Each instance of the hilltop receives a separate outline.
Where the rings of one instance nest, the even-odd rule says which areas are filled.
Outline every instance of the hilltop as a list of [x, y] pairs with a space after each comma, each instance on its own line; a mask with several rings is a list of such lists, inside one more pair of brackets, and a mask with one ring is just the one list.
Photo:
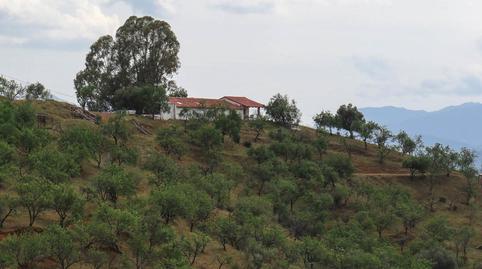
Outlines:
[[[136, 268], [153, 268], [157, 265], [172, 268], [191, 267], [198, 268], [353, 268], [435, 268], [422, 257], [455, 256], [457, 240], [441, 231], [430, 231], [434, 227], [458, 230], [468, 225], [476, 231], [482, 230], [481, 201], [479, 195], [467, 206], [465, 199], [466, 178], [456, 170], [450, 175], [437, 175], [432, 178], [435, 183], [431, 196], [429, 175], [419, 175], [412, 180], [408, 170], [401, 167], [405, 156], [395, 150], [389, 153], [382, 165], [379, 161], [376, 145], [371, 144], [365, 149], [363, 142], [335, 135], [324, 134], [328, 147], [319, 155], [312, 147], [319, 137], [318, 131], [307, 127], [291, 130], [266, 121], [260, 140], [255, 142], [256, 133], [249, 121], [242, 121], [239, 144], [226, 135], [220, 145], [211, 148], [197, 140], [213, 143], [210, 137], [198, 138], [203, 135], [212, 136], [211, 122], [163, 121], [132, 115], [121, 117], [118, 123], [127, 127], [123, 147], [136, 152], [136, 158], [114, 156], [108, 149], [102, 154], [100, 169], [94, 157], [88, 154], [80, 159], [78, 171], [64, 177], [57, 174], [71, 171], [51, 163], [63, 163], [49, 153], [67, 154], [72, 148], [79, 152], [83, 149], [80, 144], [63, 144], [69, 132], [71, 141], [84, 141], [80, 136], [72, 135], [71, 130], [99, 130], [117, 119], [118, 115], [110, 113], [85, 113], [69, 104], [53, 101], [33, 101], [31, 105], [36, 116], [35, 124], [31, 128], [44, 130], [52, 139], [42, 148], [31, 151], [33, 155], [49, 159], [40, 171], [34, 162], [42, 162], [29, 156], [25, 169], [20, 175], [16, 169], [3, 173], [1, 195], [19, 196], [18, 184], [30, 184], [24, 176], [58, 176], [61, 183], [71, 187], [85, 202], [81, 216], [65, 226], [73, 232], [71, 239], [85, 233], [80, 241], [64, 245], [82, 254], [71, 267], [114, 268]], [[19, 205], [0, 230], [3, 239], [19, 234], [31, 237], [30, 230], [37, 234], [50, 234], [48, 226], [58, 223], [58, 216], [51, 206], [44, 207], [30, 229], [29, 214], [25, 208]], [[153, 221], [160, 223], [161, 241], [155, 248], [161, 258], [152, 265], [147, 255], [150, 232], [146, 226], [137, 232], [139, 222], [155, 212], [163, 213]], [[466, 259], [459, 264], [471, 268], [482, 261], [482, 234], [474, 233], [468, 242]], [[37, 251], [25, 265], [34, 268], [55, 268], [59, 260], [51, 254], [45, 255]], [[133, 192], [118, 190], [115, 199], [100, 196], [109, 194], [109, 190], [98, 191], [113, 178], [117, 185], [133, 177]], [[398, 206], [403, 204], [421, 210], [405, 232]], [[201, 203], [208, 205], [208, 212], [199, 211], [198, 219], [190, 233], [192, 210]], [[435, 244], [444, 248], [433, 256], [425, 243], [434, 239], [429, 236], [443, 237]], [[120, 169], [104, 173], [118, 157]], [[159, 186], [155, 185], [156, 168], [162, 179]], [[167, 147], [158, 137], [168, 137]], [[219, 150], [219, 155], [209, 155], [214, 149]], [[12, 158], [12, 168], [20, 165]], [[136, 253], [146, 260], [135, 260]], [[293, 147], [284, 157], [285, 148]], [[433, 212], [428, 203], [434, 200]], [[381, 225], [380, 238], [376, 226]], [[82, 246], [83, 240], [93, 240]], [[18, 101], [17, 108], [26, 102]], [[23, 262], [30, 258], [26, 253]], [[95, 250], [96, 255], [85, 250]], [[475, 190], [480, 193], [479, 184]]]

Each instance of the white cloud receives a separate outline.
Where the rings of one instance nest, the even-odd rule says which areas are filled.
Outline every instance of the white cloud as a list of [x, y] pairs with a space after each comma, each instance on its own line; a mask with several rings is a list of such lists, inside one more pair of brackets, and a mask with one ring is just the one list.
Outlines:
[[0, 35], [0, 45], [21, 45], [27, 42], [27, 39], [23, 38], [14, 37], [10, 36]]
[[59, 41], [85, 39], [92, 39], [100, 35], [113, 32], [120, 22], [119, 18], [115, 15], [107, 15], [102, 9], [100, 5], [106, 1], [98, 0], [47, 0], [43, 1], [29, 0], [18, 0], [14, 1], [6, 0], [0, 0], [0, 14], [9, 21], [10, 24], [21, 29], [31, 28], [31, 31], [22, 31], [28, 33], [21, 38], [28, 39], [49, 39]]
[[172, 14], [176, 13], [176, 4], [175, 6], [176, 1], [174, 0], [155, 0], [156, 2], [161, 8], [162, 9]]

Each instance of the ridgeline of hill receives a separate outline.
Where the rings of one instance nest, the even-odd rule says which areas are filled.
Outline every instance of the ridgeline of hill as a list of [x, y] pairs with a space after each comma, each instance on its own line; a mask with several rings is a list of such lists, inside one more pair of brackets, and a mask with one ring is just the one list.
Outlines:
[[344, 137], [320, 133], [316, 130], [304, 127], [291, 130], [269, 122], [241, 122], [240, 138], [223, 126], [230, 116], [219, 116], [224, 120], [159, 121], [144, 117], [102, 113], [91, 114], [57, 101], [18, 101], [13, 105], [0, 101], [0, 181], [0, 217], [3, 221], [0, 230], [0, 268], [348, 268], [479, 268], [482, 261], [482, 227], [480, 182], [473, 186], [473, 195], [467, 204], [467, 180], [460, 172], [447, 173], [428, 169], [412, 178], [409, 170], [401, 166], [407, 157], [396, 151], [389, 151], [383, 163], [379, 163], [379, 148], [375, 145]]

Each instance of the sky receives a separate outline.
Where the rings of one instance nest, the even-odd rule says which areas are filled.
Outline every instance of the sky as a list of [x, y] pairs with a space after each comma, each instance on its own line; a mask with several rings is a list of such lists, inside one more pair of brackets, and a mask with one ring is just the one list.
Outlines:
[[303, 114], [303, 122], [310, 122], [313, 115], [323, 109], [334, 111], [339, 105], [350, 102], [360, 107], [385, 106], [400, 106], [412, 109], [433, 110], [466, 102], [482, 102], [482, 1], [478, 0], [136, 0], [0, 0], [0, 74], [26, 82], [42, 82], [59, 98], [72, 102], [76, 100], [73, 85], [75, 74], [83, 68], [89, 47], [100, 35], [111, 34], [131, 15], [141, 16], [148, 15], [169, 22], [181, 45], [180, 57], [181, 67], [175, 77], [179, 85], [187, 89], [190, 96], [219, 98], [225, 95], [246, 96], [266, 104], [275, 93], [286, 94], [296, 101]]

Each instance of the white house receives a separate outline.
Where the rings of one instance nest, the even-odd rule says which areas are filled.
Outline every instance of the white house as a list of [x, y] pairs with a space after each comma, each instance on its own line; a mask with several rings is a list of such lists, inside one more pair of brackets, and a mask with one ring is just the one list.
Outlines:
[[230, 110], [234, 110], [240, 115], [242, 119], [247, 119], [250, 115], [250, 108], [256, 108], [259, 116], [260, 110], [264, 105], [244, 97], [232, 97], [226, 96], [220, 99], [216, 99], [184, 97], [173, 97], [169, 98], [169, 112], [161, 113], [161, 119], [185, 119], [182, 115], [182, 111], [191, 112], [204, 113], [211, 109], [218, 108], [225, 108], [227, 114]]

